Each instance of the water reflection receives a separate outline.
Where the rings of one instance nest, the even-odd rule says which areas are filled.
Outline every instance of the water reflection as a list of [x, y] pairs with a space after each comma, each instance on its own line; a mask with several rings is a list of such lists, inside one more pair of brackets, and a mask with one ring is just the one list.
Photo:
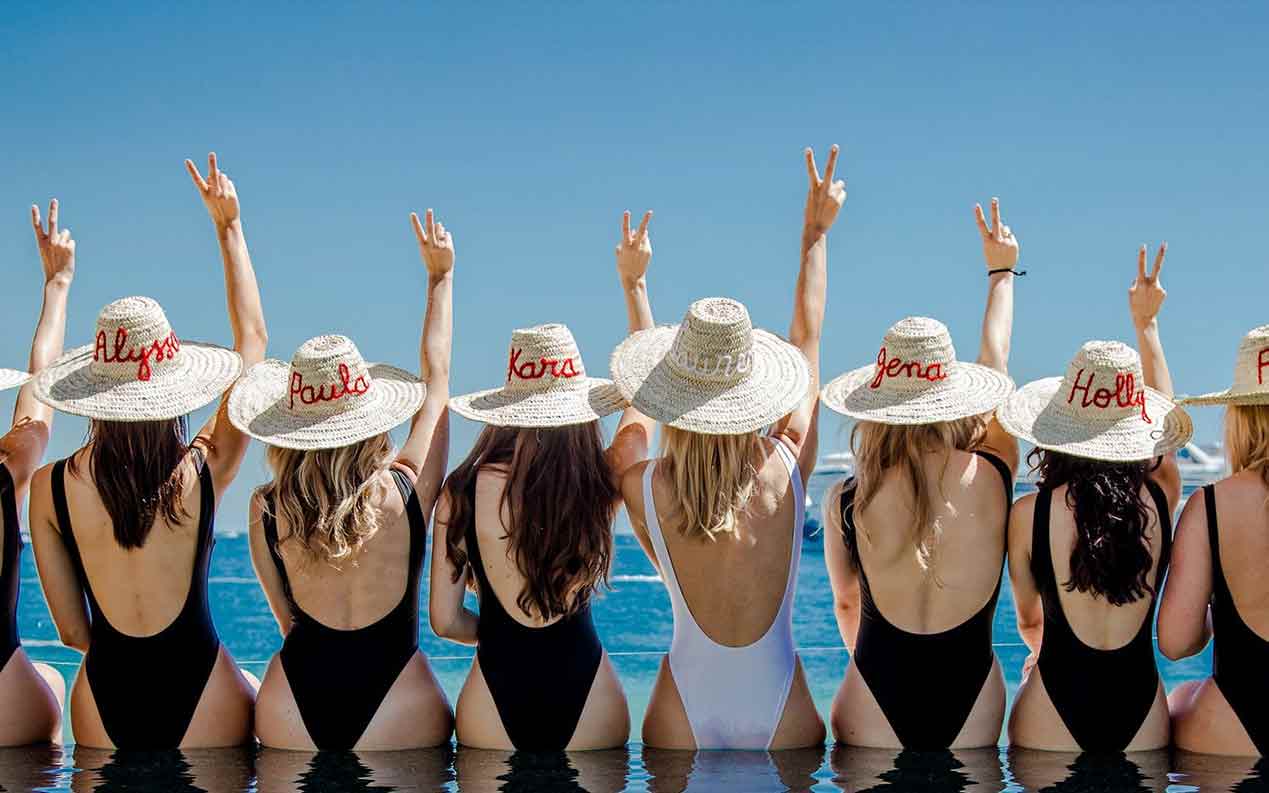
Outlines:
[[1172, 758], [1173, 784], [1196, 787], [1204, 793], [1209, 791], [1235, 793], [1269, 793], [1269, 761], [1259, 758], [1244, 758], [1196, 754], [1177, 750]]
[[195, 793], [239, 793], [249, 790], [253, 776], [254, 748], [245, 747], [222, 749], [174, 750], [163, 751], [105, 750], [76, 747], [73, 754], [75, 768], [70, 783], [70, 790], [85, 793]]
[[257, 789], [260, 793], [314, 793], [329, 791], [356, 793], [360, 791], [419, 793], [450, 790], [454, 777], [452, 768], [453, 750], [447, 746], [441, 748], [375, 752], [297, 752], [263, 748], [256, 759]]
[[60, 746], [49, 744], [0, 748], [0, 791], [30, 791], [38, 788], [55, 787], [62, 783], [62, 776], [68, 770], [63, 767], [64, 752]]
[[647, 773], [647, 788], [652, 793], [679, 793], [683, 791], [725, 791], [729, 793], [762, 792], [784, 790], [804, 792], [810, 790], [817, 782], [814, 775], [823, 764], [823, 747], [770, 752], [756, 751], [701, 751], [661, 750], [645, 747], [642, 754], [642, 763]]
[[494, 751], [459, 747], [454, 764], [458, 788], [463, 793], [577, 793], [617, 793], [626, 789], [631, 760], [628, 748], [570, 753], [537, 753]]
[[1119, 754], [1106, 754], [1051, 752], [1013, 748], [1008, 751], [1009, 769], [1015, 781], [1027, 790], [1057, 793], [1078, 793], [1082, 791], [1096, 791], [1100, 793], [1135, 793], [1167, 790], [1169, 783], [1169, 753], [1165, 750]]
[[960, 791], [978, 791], [996, 793], [1004, 788], [1005, 782], [998, 748], [923, 752], [843, 746], [833, 748], [830, 760], [834, 783], [843, 791], [854, 793], [865, 791], [893, 793], [956, 793]]

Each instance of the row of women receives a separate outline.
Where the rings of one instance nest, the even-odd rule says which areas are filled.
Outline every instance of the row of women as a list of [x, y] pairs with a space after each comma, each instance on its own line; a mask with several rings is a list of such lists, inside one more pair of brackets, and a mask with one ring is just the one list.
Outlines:
[[[827, 236], [846, 197], [832, 150], [822, 176], [807, 150], [808, 189], [788, 339], [752, 326], [745, 306], [723, 297], [695, 301], [679, 325], [655, 326], [648, 298], [649, 216], [633, 231], [626, 213], [615, 258], [630, 331], [611, 356], [612, 381], [590, 376], [567, 326], [552, 323], [513, 332], [501, 386], [449, 398], [454, 240], [432, 213], [411, 217], [428, 276], [418, 375], [364, 360], [350, 338], [328, 334], [307, 340], [287, 362], [265, 359], [266, 325], [233, 184], [210, 157], [207, 176], [185, 163], [218, 231], [234, 349], [181, 340], [155, 300], [130, 296], [102, 309], [93, 341], [62, 355], [66, 295], [74, 272], [75, 244], [52, 203], [46, 225], [32, 208], [46, 286], [27, 373], [5, 372], [4, 386], [20, 386], [14, 427], [0, 442], [4, 537], [0, 743], [14, 744], [58, 737], [63, 684], [55, 672], [27, 660], [16, 633], [19, 503], [29, 494], [29, 529], [43, 590], [62, 643], [86, 653], [68, 704], [74, 737], [84, 747], [234, 746], [256, 736], [266, 747], [396, 749], [445, 743], [525, 751], [623, 746], [631, 728], [624, 690], [594, 628], [590, 603], [609, 577], [615, 515], [622, 505], [671, 598], [675, 629], [649, 701], [641, 736], [647, 747], [777, 749], [820, 745], [827, 737], [794, 647], [792, 620], [808, 478], [817, 457], [817, 404], [854, 418], [855, 473], [825, 497], [825, 553], [841, 635], [852, 657], [832, 709], [832, 734], [843, 744], [924, 749], [996, 746], [1005, 716], [1005, 688], [992, 645], [992, 619], [1007, 558], [1020, 634], [1031, 651], [1007, 729], [1013, 745], [1054, 750], [1140, 750], [1175, 744], [1195, 751], [1255, 755], [1269, 749], [1269, 580], [1260, 572], [1269, 552], [1269, 325], [1251, 332], [1239, 348], [1233, 388], [1190, 401], [1226, 404], [1231, 476], [1189, 500], [1173, 533], [1182, 488], [1174, 453], [1193, 433], [1190, 418], [1176, 403], [1159, 336], [1163, 247], [1149, 270], [1143, 246], [1128, 300], [1138, 349], [1113, 341], [1084, 342], [1063, 374], [1015, 389], [1007, 374], [1018, 246], [995, 201], [975, 212], [986, 264], [986, 309], [977, 363], [959, 361], [945, 325], [924, 317], [903, 318], [886, 332], [875, 361], [820, 386], [818, 361], [826, 306]], [[208, 610], [207, 582], [217, 502], [235, 477], [251, 437], [264, 442], [272, 479], [253, 493], [248, 524], [255, 571], [285, 640], [259, 683], [241, 671], [219, 640]], [[453, 710], [419, 648], [418, 604], [428, 518], [433, 520], [429, 612], [432, 630], [477, 652]], [[1215, 634], [1214, 676], [1165, 694], [1154, 660], [1151, 622], [1159, 597], [1158, 645], [1172, 659], [1197, 654]], [[40, 468], [54, 409], [90, 418], [88, 442], [66, 459]], [[486, 425], [467, 457], [447, 476], [448, 410]], [[1020, 438], [1031, 445], [1039, 492], [1011, 503]], [[218, 412], [189, 438], [185, 416], [220, 397]], [[620, 412], [619, 425], [605, 444], [599, 419]], [[408, 439], [396, 450], [387, 432], [408, 421]], [[479, 594], [479, 614], [463, 603], [468, 588]]]

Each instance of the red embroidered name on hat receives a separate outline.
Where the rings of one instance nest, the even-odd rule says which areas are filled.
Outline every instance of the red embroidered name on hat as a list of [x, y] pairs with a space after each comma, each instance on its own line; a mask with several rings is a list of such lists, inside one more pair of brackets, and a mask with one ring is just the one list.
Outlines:
[[932, 382], [940, 381], [949, 376], [943, 370], [942, 362], [937, 362], [924, 365], [918, 361], [905, 361], [899, 357], [887, 358], [887, 349], [883, 346], [878, 353], [876, 374], [869, 386], [874, 389], [879, 388], [885, 378], [895, 378], [903, 375], [909, 378], [923, 379]]
[[1095, 373], [1089, 373], [1087, 382], [1081, 383], [1085, 370], [1080, 368], [1068, 398], [1068, 404], [1074, 403], [1077, 391], [1082, 393], [1080, 405], [1085, 408], [1093, 406], [1103, 410], [1113, 403], [1119, 408], [1139, 406], [1142, 420], [1148, 423], [1153, 423], [1147, 412], [1145, 391], [1137, 388], [1134, 373], [1117, 373], [1115, 377], [1115, 387], [1113, 391], [1105, 388], [1092, 389]]
[[127, 346], [128, 332], [127, 328], [118, 328], [114, 338], [113, 346], [108, 348], [105, 330], [98, 331], [95, 342], [93, 358], [94, 362], [111, 363], [138, 363], [136, 379], [140, 381], [149, 381], [152, 374], [151, 359], [157, 362], [172, 358], [180, 349], [180, 342], [174, 331], [164, 338], [138, 348]]
[[541, 379], [549, 373], [553, 378], [571, 379], [581, 374], [572, 358], [559, 359], [540, 357], [537, 361], [529, 360], [522, 363], [519, 360], [524, 350], [516, 348], [510, 353], [507, 377], [508, 382], [516, 378], [524, 380], [534, 380]]
[[321, 384], [315, 388], [304, 383], [303, 375], [297, 371], [291, 372], [289, 400], [291, 409], [295, 408], [295, 399], [297, 395], [303, 405], [311, 405], [321, 402], [331, 402], [350, 396], [364, 395], [370, 388], [370, 381], [363, 375], [352, 380], [350, 371], [347, 365], [339, 363], [338, 370], [340, 383]]
[[1258, 385], [1264, 385], [1264, 373], [1266, 368], [1269, 368], [1269, 348], [1264, 348], [1259, 351], [1257, 365], [1258, 363]]

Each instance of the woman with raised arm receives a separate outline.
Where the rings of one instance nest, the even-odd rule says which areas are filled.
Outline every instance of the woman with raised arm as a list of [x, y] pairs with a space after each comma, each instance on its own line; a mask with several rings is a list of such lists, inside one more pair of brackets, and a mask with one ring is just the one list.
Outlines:
[[1269, 754], [1269, 644], [1269, 581], [1263, 571], [1269, 552], [1269, 324], [1252, 329], [1238, 347], [1232, 388], [1178, 401], [1186, 405], [1225, 405], [1225, 447], [1232, 475], [1191, 496], [1178, 522], [1170, 571], [1159, 610], [1158, 631], [1160, 650], [1176, 661], [1200, 653], [1212, 637], [1215, 642], [1211, 678], [1184, 683], [1169, 695], [1174, 744], [1181, 749], [1203, 753], [1254, 756]]
[[[265, 456], [274, 478], [256, 490], [250, 509], [250, 543], [254, 566], [285, 642], [267, 669], [257, 700], [255, 732], [264, 746], [302, 750], [403, 749], [435, 746], [449, 741], [454, 721], [448, 702], [419, 646], [418, 587], [426, 549], [426, 524], [444, 477], [448, 453], [448, 381], [451, 350], [453, 239], [428, 209], [425, 227], [410, 213], [428, 276], [427, 306], [420, 347], [421, 380], [394, 366], [366, 363], [354, 343], [344, 336], [322, 335], [303, 343], [289, 362], [266, 360], [246, 371], [229, 400], [229, 418], [239, 429], [269, 445]], [[409, 436], [399, 453], [393, 447], [388, 430], [412, 420]]]
[[[992, 199], [990, 227], [979, 205], [975, 211], [987, 269], [988, 287], [978, 362], [959, 362], [946, 326], [936, 320], [911, 316], [890, 327], [874, 364], [846, 373], [825, 386], [824, 405], [857, 421], [850, 439], [855, 458], [855, 476], [830, 488], [824, 499], [825, 559], [834, 595], [836, 620], [852, 659], [832, 706], [833, 731], [839, 743], [861, 746], [931, 750], [996, 746], [1006, 705], [1003, 681], [992, 647], [992, 623], [1003, 572], [1007, 524], [1018, 457], [1018, 445], [990, 415], [1014, 388], [1007, 374], [1013, 314], [1013, 281], [1020, 248], [1010, 229], [1001, 222], [998, 199]], [[938, 675], [930, 674], [930, 658], [939, 658]]]
[[1128, 294], [1140, 354], [1121, 342], [1086, 341], [1061, 377], [1045, 378], [1022, 387], [997, 412], [1004, 429], [1036, 446], [1029, 459], [1038, 477], [1038, 492], [1020, 499], [1009, 520], [1009, 568], [1019, 633], [1030, 650], [1009, 722], [1010, 743], [1021, 747], [1061, 751], [1116, 752], [1156, 749], [1169, 745], [1168, 708], [1154, 656], [1151, 628], [1155, 602], [1168, 565], [1173, 513], [1182, 491], [1175, 453], [1193, 435], [1190, 417], [1172, 401], [1172, 386], [1159, 335], [1157, 316], [1166, 294], [1159, 281], [1166, 246], [1159, 249], [1152, 274], [1147, 274], [1145, 246], [1139, 252], [1138, 274]]
[[60, 742], [65, 684], [60, 674], [49, 665], [31, 662], [21, 647], [17, 618], [22, 540], [20, 534], [20, 510], [34, 473], [41, 461], [49, 440], [54, 411], [36, 400], [30, 374], [39, 372], [62, 353], [66, 316], [66, 303], [75, 268], [75, 243], [68, 230], [58, 228], [58, 201], [50, 202], [47, 230], [42, 224], [37, 206], [31, 206], [31, 216], [43, 270], [43, 300], [26, 372], [0, 368], [0, 391], [20, 386], [11, 430], [0, 438], [0, 715], [0, 747], [50, 741]]
[[[618, 506], [620, 474], [645, 456], [653, 426], [637, 409], [625, 409], [610, 447], [604, 448], [598, 419], [621, 410], [625, 402], [611, 382], [588, 376], [572, 334], [564, 324], [548, 324], [513, 332], [504, 386], [451, 399], [451, 408], [462, 416], [486, 424], [469, 456], [449, 475], [437, 506], [431, 567], [430, 614], [432, 629], [444, 639], [476, 646], [476, 658], [457, 702], [457, 742], [479, 748], [548, 751], [613, 748], [627, 743], [630, 717], [622, 687], [596, 633], [590, 611], [591, 597], [607, 583], [613, 548], [612, 529]], [[634, 234], [626, 212], [616, 256], [631, 332], [653, 327], [645, 273], [652, 253], [648, 231], [649, 211]], [[463, 606], [468, 586], [480, 596], [479, 616]]]
[[833, 179], [838, 149], [833, 145], [822, 180], [810, 149], [804, 151], [809, 181], [789, 342], [752, 326], [745, 306], [727, 298], [707, 298], [693, 303], [681, 325], [636, 332], [615, 350], [611, 363], [617, 385], [634, 406], [663, 425], [661, 458], [633, 467], [622, 479], [622, 495], [638, 540], [664, 580], [674, 610], [674, 635], [651, 695], [641, 734], [646, 746], [673, 749], [783, 749], [822, 745], [826, 731], [813, 703], [793, 641], [792, 615], [801, 547], [806, 482], [817, 455], [818, 360], [826, 291], [827, 235], [845, 199], [845, 184]]
[[[250, 739], [254, 689], [217, 637], [208, 602], [207, 587], [216, 505], [241, 465], [249, 440], [227, 420], [227, 394], [243, 367], [261, 360], [268, 341], [256, 281], [247, 249], [234, 185], [218, 167], [213, 153], [206, 181], [188, 159], [187, 167], [215, 225], [221, 249], [235, 350], [179, 339], [157, 301], [133, 296], [109, 303], [98, 316], [95, 341], [61, 356], [34, 379], [37, 398], [60, 411], [90, 418], [88, 443], [68, 458], [37, 471], [31, 490], [31, 535], [46, 599], [63, 644], [86, 653], [71, 695], [71, 722], [77, 744], [90, 747], [155, 749], [238, 745]], [[219, 410], [189, 442], [187, 414], [222, 396]]]

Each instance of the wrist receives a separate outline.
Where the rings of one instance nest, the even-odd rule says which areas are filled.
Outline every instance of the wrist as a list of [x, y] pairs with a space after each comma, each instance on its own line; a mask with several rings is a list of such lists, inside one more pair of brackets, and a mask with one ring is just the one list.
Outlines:
[[1157, 317], [1152, 317], [1148, 319], [1141, 319], [1134, 317], [1133, 322], [1137, 333], [1141, 334], [1158, 333], [1158, 321]]
[[439, 273], [428, 271], [428, 279], [429, 287], [433, 288], [444, 283], [452, 281], [452, 269], [447, 271]]
[[216, 230], [218, 236], [222, 241], [233, 237], [241, 237], [243, 233], [242, 225], [239, 217], [226, 222], [216, 222]]
[[57, 273], [47, 279], [44, 285], [45, 292], [64, 293], [68, 291], [72, 281], [72, 276], [64, 273]]
[[801, 241], [803, 251], [808, 250], [817, 245], [823, 243], [826, 239], [827, 227], [816, 224], [807, 224], [803, 226]]
[[646, 274], [641, 274], [636, 276], [623, 274], [619, 274], [619, 278], [622, 288], [627, 291], [646, 291]]

